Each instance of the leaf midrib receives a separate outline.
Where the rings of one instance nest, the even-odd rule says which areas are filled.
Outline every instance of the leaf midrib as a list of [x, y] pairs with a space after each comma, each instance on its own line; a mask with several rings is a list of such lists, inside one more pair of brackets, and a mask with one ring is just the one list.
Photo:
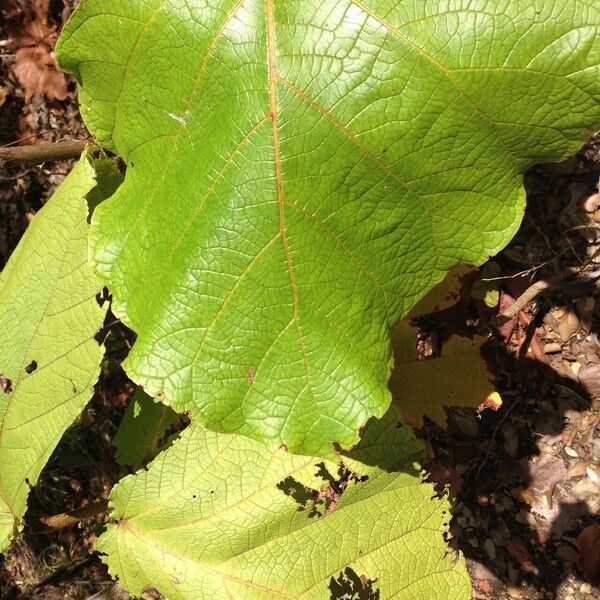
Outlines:
[[305, 378], [304, 388], [294, 397], [293, 403], [288, 410], [281, 428], [281, 436], [283, 440], [289, 420], [295, 412], [295, 406], [305, 390], [308, 390], [311, 396], [314, 409], [318, 416], [317, 420], [321, 421], [322, 415], [319, 406], [315, 401], [309, 374], [310, 366], [303, 333], [300, 324], [298, 308], [299, 304], [299, 295], [286, 231], [285, 220], [284, 194], [280, 150], [277, 96], [277, 85], [278, 79], [276, 41], [274, 7], [274, 0], [265, 0], [266, 11], [267, 45], [267, 57], [269, 77], [269, 96], [270, 116], [272, 123], [273, 145], [277, 198], [279, 217], [279, 232], [281, 239], [289, 278], [292, 297], [292, 318], [295, 324], [300, 352], [304, 364]]
[[[129, 522], [125, 521], [118, 526], [117, 533], [122, 535], [127, 533], [138, 540], [148, 548], [153, 550], [158, 553], [168, 555], [177, 561], [191, 563], [196, 568], [206, 572], [218, 579], [228, 580], [244, 586], [257, 589], [265, 592], [270, 593], [287, 600], [299, 600], [298, 597], [285, 594], [278, 590], [257, 584], [246, 579], [242, 579], [222, 572], [217, 569], [212, 568], [206, 563], [199, 562], [173, 551], [166, 547], [155, 542], [149, 542], [148, 538], [142, 531], [132, 526]], [[167, 570], [163, 568], [163, 573], [168, 574]]]

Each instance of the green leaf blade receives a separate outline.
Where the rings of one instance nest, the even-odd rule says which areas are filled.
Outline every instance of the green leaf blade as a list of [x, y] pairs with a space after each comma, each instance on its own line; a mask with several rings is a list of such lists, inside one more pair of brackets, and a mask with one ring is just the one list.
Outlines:
[[[311, 516], [310, 503], [304, 510], [279, 487], [282, 481], [291, 476], [297, 489], [304, 485], [319, 491], [324, 481], [315, 475], [317, 458], [294, 456], [240, 436], [211, 433], [195, 423], [145, 471], [127, 478], [114, 488], [111, 498], [115, 522], [97, 543], [111, 571], [133, 594], [153, 586], [172, 600], [198, 600], [216, 598], [274, 599], [279, 598], [320, 600], [329, 596], [329, 584], [347, 567], [371, 580], [384, 598], [469, 598], [469, 580], [462, 559], [455, 566], [444, 555], [446, 550], [442, 535], [446, 528], [448, 504], [446, 499], [432, 501], [432, 486], [423, 484], [416, 460], [423, 451], [406, 426], [399, 428], [398, 412], [390, 411], [383, 423], [371, 423], [366, 430], [366, 447], [345, 460], [356, 475], [369, 477], [360, 483], [350, 483], [334, 510], [325, 516]], [[392, 454], [400, 467], [392, 472], [359, 461], [363, 458], [386, 466]], [[339, 465], [325, 462], [327, 470], [334, 476]]]
[[21, 528], [30, 486], [35, 484], [44, 465], [66, 429], [78, 415], [91, 397], [103, 352], [102, 346], [93, 338], [101, 327], [106, 310], [98, 305], [96, 298], [103, 285], [87, 264], [88, 207], [86, 197], [97, 185], [94, 163], [86, 152], [49, 201], [35, 217], [0, 276], [0, 371], [12, 384], [10, 393], [0, 391], [0, 551], [6, 548], [11, 536]]
[[[359, 428], [371, 416], [381, 416], [389, 405], [390, 327], [458, 263], [480, 264], [508, 242], [520, 223], [524, 202], [521, 173], [535, 161], [556, 159], [575, 149], [600, 120], [598, 9], [591, 2], [572, 0], [539, 10], [524, 0], [481, 5], [372, 0], [312, 2], [308, 0], [223, 2], [217, 7], [153, 1], [134, 8], [115, 0], [84, 1], [64, 33], [59, 49], [64, 67], [79, 75], [89, 126], [127, 160], [129, 168], [124, 186], [94, 214], [91, 247], [96, 268], [115, 296], [115, 310], [139, 336], [126, 365], [129, 376], [178, 411], [188, 411], [212, 430], [240, 433], [302, 454], [330, 456], [332, 441], [348, 448], [357, 442]], [[116, 48], [91, 47], [90, 38], [106, 31], [124, 31]], [[90, 62], [104, 58], [117, 70], [113, 83]]]
[[125, 413], [117, 431], [112, 441], [115, 448], [115, 458], [120, 465], [138, 465], [146, 463], [153, 459], [159, 452], [166, 441], [164, 438], [172, 424], [178, 419], [178, 415], [168, 407], [156, 402], [146, 394], [139, 387], [130, 399]]

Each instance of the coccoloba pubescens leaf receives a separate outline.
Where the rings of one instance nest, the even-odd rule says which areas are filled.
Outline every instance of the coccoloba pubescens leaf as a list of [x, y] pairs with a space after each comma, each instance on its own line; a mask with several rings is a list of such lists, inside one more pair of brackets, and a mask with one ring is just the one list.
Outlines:
[[[99, 371], [103, 348], [94, 338], [102, 324], [107, 309], [99, 306], [95, 296], [102, 290], [102, 283], [88, 265], [87, 256], [89, 226], [87, 196], [104, 197], [113, 193], [119, 177], [113, 162], [103, 158], [94, 161], [87, 150], [62, 184], [33, 220], [0, 276], [0, 376], [5, 383], [0, 390], [0, 551], [5, 550], [12, 535], [21, 529], [30, 486], [35, 484], [42, 469], [63, 434], [90, 399]], [[97, 178], [96, 167], [107, 177]]]
[[507, 243], [520, 223], [524, 202], [521, 173], [533, 162], [556, 159], [575, 149], [600, 122], [599, 35], [600, 7], [595, 0], [532, 1], [528, 0], [225, 0], [218, 2], [171, 0], [83, 0], [64, 31], [58, 50], [62, 67], [75, 74], [81, 84], [82, 114], [99, 141], [118, 152], [129, 165], [125, 183], [113, 197], [98, 208], [92, 222], [91, 249], [95, 268], [114, 294], [114, 310], [139, 336], [125, 364], [129, 376], [179, 411], [188, 411], [212, 430], [239, 433], [304, 454], [330, 456], [333, 441], [347, 447], [357, 442], [360, 428], [371, 415], [382, 415], [389, 405], [390, 327], [457, 263], [481, 263]]
[[[375, 595], [350, 595], [346, 597], [417, 600], [467, 600], [470, 596], [470, 582], [462, 557], [453, 565], [442, 536], [447, 529], [449, 503], [446, 498], [432, 500], [433, 488], [423, 482], [418, 462], [424, 449], [402, 422], [397, 409], [392, 408], [381, 422], [370, 422], [359, 447], [339, 464], [305, 456], [295, 456], [239, 435], [212, 433], [195, 422], [145, 470], [123, 480], [112, 490], [113, 522], [97, 543], [111, 572], [134, 595], [154, 588], [171, 600], [260, 599], [327, 600], [338, 597], [333, 592], [349, 580], [369, 582]], [[334, 491], [330, 483], [341, 474], [348, 485], [334, 506], [326, 501]]]

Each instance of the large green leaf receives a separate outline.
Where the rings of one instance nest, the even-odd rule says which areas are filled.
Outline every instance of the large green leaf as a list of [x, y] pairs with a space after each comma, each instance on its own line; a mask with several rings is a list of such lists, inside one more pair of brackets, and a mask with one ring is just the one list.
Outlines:
[[[315, 475], [317, 458], [294, 456], [238, 435], [212, 433], [194, 422], [173, 445], [153, 462], [149, 469], [120, 481], [111, 494], [114, 524], [100, 538], [96, 547], [105, 554], [110, 570], [134, 595], [155, 587], [171, 600], [256, 599], [330, 599], [330, 585], [349, 569], [371, 581], [381, 598], [460, 600], [469, 598], [469, 580], [462, 558], [455, 566], [445, 555], [446, 547], [442, 536], [449, 506], [446, 499], [432, 501], [433, 487], [423, 484], [416, 460], [423, 449], [406, 426], [398, 428], [399, 414], [393, 409], [381, 423], [370, 423], [355, 457], [344, 459], [355, 475], [369, 478], [358, 483], [351, 481], [333, 510], [316, 509], [309, 500], [303, 511], [298, 492], [307, 486], [318, 491], [324, 482]], [[337, 477], [338, 464], [326, 463], [318, 470]]]
[[430, 0], [144, 0], [83, 0], [64, 32], [59, 48], [61, 64], [82, 84], [83, 116], [98, 140], [121, 154], [129, 165], [125, 183], [112, 199], [98, 208], [92, 225], [92, 253], [96, 268], [115, 296], [115, 310], [139, 335], [125, 367], [132, 378], [179, 411], [188, 410], [212, 430], [240, 433], [307, 454], [327, 454], [333, 440], [346, 447], [358, 441], [358, 428], [372, 415], [382, 415], [389, 405], [390, 327], [456, 263], [480, 263], [507, 243], [518, 226], [523, 210], [522, 172], [533, 162], [557, 159], [576, 149], [587, 132], [600, 123], [599, 40], [600, 8], [596, 0]]
[[[96, 197], [115, 191], [96, 184], [95, 164], [86, 153], [60, 187], [34, 219], [0, 276], [0, 374], [3, 384], [0, 394], [0, 551], [5, 549], [12, 534], [20, 529], [29, 491], [65, 430], [79, 414], [92, 395], [93, 386], [98, 376], [103, 349], [94, 338], [102, 323], [106, 310], [99, 306], [95, 298], [103, 286], [87, 263], [88, 211], [86, 196], [91, 193]], [[100, 159], [101, 170], [108, 171], [108, 160]]]

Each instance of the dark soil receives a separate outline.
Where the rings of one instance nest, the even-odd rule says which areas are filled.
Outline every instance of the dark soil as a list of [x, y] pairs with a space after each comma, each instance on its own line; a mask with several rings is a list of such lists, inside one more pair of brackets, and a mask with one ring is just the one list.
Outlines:
[[[586, 526], [599, 523], [600, 493], [600, 306], [596, 301], [600, 271], [600, 204], [596, 195], [600, 172], [600, 137], [592, 139], [577, 156], [559, 165], [534, 166], [527, 175], [528, 208], [520, 231], [508, 248], [495, 258], [501, 309], [505, 309], [534, 281], [551, 277], [558, 282], [499, 330], [487, 325], [497, 311], [467, 297], [459, 308], [418, 321], [427, 346], [440, 350], [439, 340], [453, 330], [484, 333], [492, 338], [489, 356], [504, 403], [499, 412], [450, 409], [447, 430], [428, 422], [420, 433], [433, 450], [427, 467], [440, 487], [449, 485], [455, 506], [451, 525], [452, 547], [465, 553], [473, 582], [474, 598], [550, 599], [573, 600], [600, 598], [600, 591], [592, 585], [600, 560], [578, 537]], [[117, 325], [113, 329], [114, 344], [89, 407], [64, 437], [32, 493], [25, 534], [16, 541], [0, 566], [0, 599], [58, 599], [83, 600], [111, 586], [111, 579], [92, 546], [106, 513], [80, 525], [52, 531], [42, 526], [37, 517], [70, 511], [106, 499], [114, 483], [126, 473], [115, 463], [111, 441], [133, 388], [118, 365], [131, 334]], [[17, 51], [33, 42], [20, 32], [44, 10], [48, 31], [43, 43], [52, 44], [77, 0], [5, 0], [0, 9], [0, 145], [30, 144], [67, 139], [89, 139], [77, 109], [75, 82], [68, 80], [65, 99], [55, 88], [29, 96], [15, 73]], [[72, 162], [66, 161], [0, 172], [0, 269], [4, 265], [32, 218], [68, 172]]]

